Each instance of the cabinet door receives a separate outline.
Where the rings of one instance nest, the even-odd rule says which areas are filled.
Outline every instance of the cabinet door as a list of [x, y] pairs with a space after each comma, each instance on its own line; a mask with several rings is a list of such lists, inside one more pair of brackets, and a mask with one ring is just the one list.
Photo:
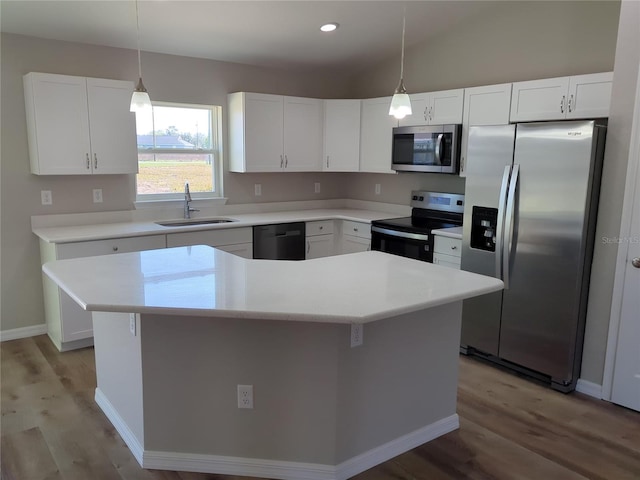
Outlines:
[[438, 253], [434, 253], [433, 258], [433, 263], [439, 265], [449, 267], [449, 268], [460, 269], [461, 262], [459, 257]]
[[218, 246], [214, 247], [224, 251], [244, 258], [251, 259], [253, 258], [253, 243], [241, 243], [243, 244], [228, 245]]
[[554, 78], [522, 82], [518, 82], [513, 84], [510, 118], [510, 122], [515, 122], [564, 119], [566, 115], [568, 103], [567, 95], [569, 86], [569, 77]]
[[244, 112], [244, 140], [245, 172], [266, 172], [281, 171], [284, 165], [283, 148], [283, 96], [261, 94], [245, 93]]
[[485, 125], [505, 125], [509, 123], [512, 83], [478, 87], [465, 89], [463, 117], [462, 122], [461, 159], [460, 176], [465, 176], [465, 170], [466, 164], [468, 135], [470, 126]]
[[322, 139], [322, 100], [309, 98], [293, 97], [284, 97], [284, 149], [285, 160], [284, 165], [285, 171], [321, 171]]
[[135, 114], [129, 111], [131, 96], [134, 86], [132, 82], [101, 79], [87, 78], [87, 92], [92, 156], [91, 161], [93, 174], [129, 174], [138, 172], [136, 135]]
[[390, 105], [391, 97], [362, 100], [362, 106], [360, 144], [360, 171], [366, 172], [385, 173], [396, 173], [391, 168], [392, 136], [392, 128], [397, 126], [397, 120], [388, 114]]
[[359, 170], [360, 128], [361, 100], [324, 100], [324, 140], [323, 171], [348, 171], [355, 172]]
[[429, 122], [429, 115], [430, 101], [429, 94], [423, 93], [411, 94], [410, 97], [412, 112], [412, 114], [407, 116], [402, 119], [398, 120], [398, 126], [412, 126], [427, 125]]
[[611, 71], [604, 73], [574, 76], [570, 77], [569, 86], [568, 105], [567, 118], [600, 118], [609, 116], [609, 112], [613, 74]]
[[462, 123], [463, 111], [464, 89], [457, 89], [444, 91], [434, 92], [430, 94], [429, 123], [433, 125], [456, 124]]
[[334, 237], [333, 233], [328, 235], [320, 235], [308, 237], [306, 239], [306, 259], [318, 258], [330, 256], [334, 254]]
[[91, 153], [86, 85], [86, 79], [81, 77], [36, 73], [30, 73], [24, 76], [25, 102], [32, 173], [56, 175], [65, 174], [91, 174], [91, 167], [89, 160]]
[[350, 235], [343, 235], [342, 239], [341, 252], [343, 254], [356, 253], [360, 252], [369, 251], [371, 246], [371, 241], [365, 238], [357, 237]]

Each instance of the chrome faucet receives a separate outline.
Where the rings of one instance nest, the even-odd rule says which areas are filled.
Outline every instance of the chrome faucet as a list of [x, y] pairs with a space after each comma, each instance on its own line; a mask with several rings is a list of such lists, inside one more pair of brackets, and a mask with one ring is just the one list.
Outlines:
[[191, 217], [191, 212], [198, 212], [199, 210], [190, 207], [190, 203], [192, 200], [192, 198], [190, 193], [188, 181], [186, 184], [185, 182], [185, 188], [184, 192], [185, 196], [184, 201], [184, 218], [186, 219], [190, 219]]

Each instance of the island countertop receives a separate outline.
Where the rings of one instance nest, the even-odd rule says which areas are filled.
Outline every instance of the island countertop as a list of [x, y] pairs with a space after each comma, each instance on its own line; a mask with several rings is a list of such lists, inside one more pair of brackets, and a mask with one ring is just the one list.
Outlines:
[[503, 283], [497, 279], [380, 252], [372, 251], [300, 261], [251, 260], [242, 258], [208, 246], [191, 246], [54, 261], [43, 265], [43, 271], [83, 308], [90, 311], [186, 315], [191, 316], [262, 319], [335, 323], [365, 323], [453, 302], [503, 289]]

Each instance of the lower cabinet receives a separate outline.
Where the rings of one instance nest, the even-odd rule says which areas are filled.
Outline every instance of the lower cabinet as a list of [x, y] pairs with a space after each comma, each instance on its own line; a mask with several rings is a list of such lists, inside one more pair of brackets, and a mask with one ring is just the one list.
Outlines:
[[433, 263], [439, 265], [445, 266], [457, 269], [460, 269], [461, 261], [461, 249], [462, 241], [459, 239], [436, 235], [434, 237], [434, 250]]
[[340, 252], [342, 254], [346, 254], [367, 251], [371, 249], [371, 225], [367, 223], [343, 220], [342, 225], [341, 245]]
[[[49, 337], [60, 351], [65, 351], [92, 345], [93, 341], [92, 313], [84, 310], [52, 281], [49, 277], [43, 274], [43, 282], [45, 315]], [[149, 250], [167, 247], [165, 234], [152, 236], [134, 237], [59, 244], [48, 243], [40, 240], [41, 260], [43, 264], [49, 261]]]
[[322, 221], [307, 222], [305, 226], [306, 234], [306, 253], [305, 258], [308, 259], [318, 258], [335, 255], [334, 220], [324, 220]]
[[230, 228], [211, 230], [176, 233], [167, 235], [167, 248], [171, 247], [201, 245], [208, 245], [245, 258], [253, 258], [253, 235], [251, 227], [243, 227], [241, 228]]

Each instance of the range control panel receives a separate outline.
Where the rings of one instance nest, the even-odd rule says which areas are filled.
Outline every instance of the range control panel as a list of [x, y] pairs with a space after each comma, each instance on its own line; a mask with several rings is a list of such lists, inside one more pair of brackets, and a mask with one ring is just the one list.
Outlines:
[[412, 191], [410, 207], [434, 210], [463, 213], [464, 209], [464, 195], [437, 192], [419, 191]]

